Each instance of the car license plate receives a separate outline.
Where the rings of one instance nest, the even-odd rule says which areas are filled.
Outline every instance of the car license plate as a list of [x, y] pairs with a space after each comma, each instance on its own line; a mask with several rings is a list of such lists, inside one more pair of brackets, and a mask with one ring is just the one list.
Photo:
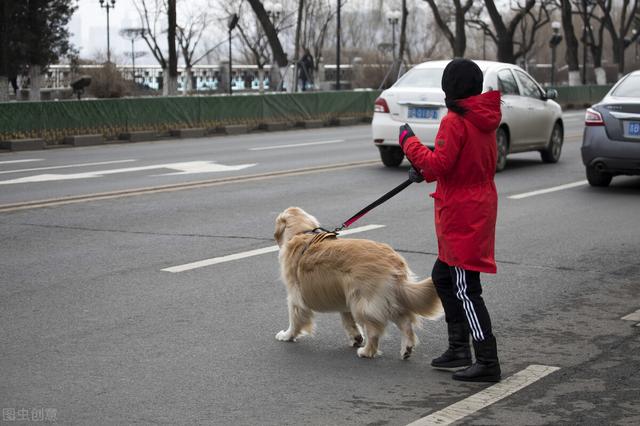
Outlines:
[[408, 107], [408, 114], [407, 118], [427, 119], [434, 120], [438, 119], [438, 108], [420, 107]]
[[640, 137], [640, 122], [630, 121], [631, 122], [627, 122], [627, 135], [630, 137]]

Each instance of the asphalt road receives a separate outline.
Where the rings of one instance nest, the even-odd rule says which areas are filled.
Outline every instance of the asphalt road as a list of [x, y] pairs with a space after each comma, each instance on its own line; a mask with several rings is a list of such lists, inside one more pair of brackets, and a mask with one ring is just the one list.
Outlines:
[[[446, 344], [444, 321], [426, 321], [418, 333], [421, 343], [409, 361], [399, 359], [400, 333], [391, 325], [381, 344], [382, 356], [373, 360], [360, 360], [348, 346], [337, 314], [318, 314], [316, 334], [294, 344], [275, 341], [275, 334], [287, 326], [286, 302], [275, 251], [176, 272], [164, 269], [274, 246], [272, 235], [275, 216], [290, 205], [301, 206], [332, 228], [405, 179], [408, 165], [394, 170], [381, 166], [367, 125], [344, 127], [5, 154], [0, 154], [0, 403], [5, 423], [54, 420], [62, 424], [404, 425], [453, 405], [490, 387], [452, 381], [449, 374], [429, 368], [430, 359], [441, 354]], [[587, 186], [579, 152], [583, 112], [570, 111], [565, 117], [566, 133], [562, 158], [556, 165], [543, 164], [536, 152], [511, 156], [506, 170], [496, 176], [499, 198], [496, 253], [499, 274], [483, 276], [485, 300], [491, 312], [505, 380], [534, 364], [560, 368], [491, 405], [465, 416], [459, 424], [640, 424], [640, 327], [623, 317], [640, 309], [639, 289], [640, 271], [640, 178], [617, 177], [609, 188], [597, 189]], [[428, 276], [437, 251], [432, 221], [432, 184], [413, 185], [351, 226], [384, 225], [357, 235], [388, 243], [404, 255], [418, 276]]]

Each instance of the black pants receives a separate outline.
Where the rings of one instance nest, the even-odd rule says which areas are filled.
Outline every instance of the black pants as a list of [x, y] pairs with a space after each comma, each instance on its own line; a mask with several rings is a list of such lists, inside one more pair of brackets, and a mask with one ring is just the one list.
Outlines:
[[437, 292], [442, 302], [445, 313], [445, 319], [447, 323], [468, 322], [473, 340], [482, 341], [493, 336], [490, 317], [481, 294], [480, 272], [465, 270], [459, 267], [451, 266], [437, 258], [433, 268], [432, 276]]

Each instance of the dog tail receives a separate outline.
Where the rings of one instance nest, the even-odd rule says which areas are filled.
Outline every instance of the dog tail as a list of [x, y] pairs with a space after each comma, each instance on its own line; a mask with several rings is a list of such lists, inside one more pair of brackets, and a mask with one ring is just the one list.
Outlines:
[[418, 282], [411, 281], [405, 282], [401, 285], [403, 302], [407, 308], [416, 314], [427, 318], [433, 320], [440, 318], [444, 312], [441, 301], [438, 295], [433, 282], [430, 277]]

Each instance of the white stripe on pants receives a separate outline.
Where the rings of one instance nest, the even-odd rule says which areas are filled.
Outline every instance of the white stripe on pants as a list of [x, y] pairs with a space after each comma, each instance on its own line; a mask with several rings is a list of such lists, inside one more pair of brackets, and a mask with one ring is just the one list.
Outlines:
[[465, 270], [455, 266], [456, 276], [456, 284], [458, 291], [456, 294], [457, 298], [463, 302], [463, 306], [471, 329], [474, 340], [479, 341], [484, 340], [484, 336], [477, 316], [473, 304], [466, 293], [467, 287]]

